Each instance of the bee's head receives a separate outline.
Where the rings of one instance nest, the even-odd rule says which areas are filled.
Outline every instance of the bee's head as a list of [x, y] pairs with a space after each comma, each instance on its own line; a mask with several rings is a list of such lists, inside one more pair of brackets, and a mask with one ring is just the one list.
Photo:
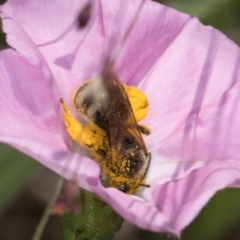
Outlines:
[[110, 186], [116, 188], [124, 193], [131, 194], [135, 192], [138, 187], [140, 187], [140, 185], [142, 181], [140, 179], [126, 178], [128, 177], [119, 176], [115, 176], [117, 177], [113, 178], [109, 181], [108, 182], [108, 186]]
[[119, 190], [125, 193], [129, 193], [127, 192], [131, 189], [130, 188], [127, 183], [122, 183], [120, 186]]

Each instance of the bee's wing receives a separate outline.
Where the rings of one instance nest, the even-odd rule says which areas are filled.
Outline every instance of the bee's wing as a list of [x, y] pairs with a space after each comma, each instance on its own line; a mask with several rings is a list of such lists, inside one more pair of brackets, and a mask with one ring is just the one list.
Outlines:
[[129, 99], [125, 90], [122, 84], [118, 81], [116, 77], [112, 77], [111, 79], [106, 79], [106, 88], [109, 94], [111, 94], [108, 108], [106, 112], [106, 117], [107, 115], [109, 125], [108, 130], [109, 141], [111, 148], [115, 149], [117, 153], [122, 155], [125, 151], [125, 147], [123, 144], [126, 138], [131, 142], [136, 144], [139, 148], [143, 150], [147, 153], [147, 150], [143, 139], [138, 127]]
[[74, 102], [76, 109], [86, 117], [89, 120], [94, 122], [98, 126], [106, 131], [109, 143], [111, 149], [115, 151], [117, 155], [121, 155], [123, 156], [126, 149], [125, 143], [126, 145], [126, 139], [131, 142], [144, 151], [147, 152], [146, 147], [141, 134], [138, 128], [136, 120], [127, 94], [123, 86], [117, 78], [112, 74], [104, 75], [103, 75], [86, 84], [75, 93]]

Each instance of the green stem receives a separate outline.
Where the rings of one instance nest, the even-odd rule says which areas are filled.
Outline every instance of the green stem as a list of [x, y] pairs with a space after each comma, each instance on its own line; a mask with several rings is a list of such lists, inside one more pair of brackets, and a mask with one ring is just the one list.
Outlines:
[[53, 195], [48, 204], [38, 225], [36, 229], [33, 237], [32, 240], [40, 240], [43, 232], [48, 221], [49, 217], [51, 213], [51, 210], [58, 197], [60, 193], [64, 182], [64, 178], [61, 177], [57, 185]]

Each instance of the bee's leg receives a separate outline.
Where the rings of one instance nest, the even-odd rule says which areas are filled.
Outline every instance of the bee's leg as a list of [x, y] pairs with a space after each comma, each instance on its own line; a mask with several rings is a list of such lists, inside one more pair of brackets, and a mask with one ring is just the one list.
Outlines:
[[135, 87], [131, 86], [124, 85], [124, 87], [128, 96], [135, 118], [137, 122], [145, 118], [148, 112], [149, 104], [146, 96], [142, 91]]
[[138, 128], [141, 133], [145, 135], [150, 135], [151, 134], [151, 130], [147, 127], [146, 126], [141, 124], [142, 125], [138, 124]]
[[142, 184], [144, 183], [140, 184], [140, 186], [149, 188], [151, 186], [148, 184]]

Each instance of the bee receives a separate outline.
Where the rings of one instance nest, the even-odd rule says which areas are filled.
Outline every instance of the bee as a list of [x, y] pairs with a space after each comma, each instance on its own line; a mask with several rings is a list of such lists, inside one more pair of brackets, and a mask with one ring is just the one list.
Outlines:
[[105, 185], [108, 186], [114, 187], [126, 193], [133, 193], [138, 187], [143, 186], [148, 187], [149, 185], [143, 184], [144, 179], [148, 171], [151, 160], [151, 155], [147, 149], [141, 134], [149, 134], [150, 132], [146, 127], [138, 125], [133, 112], [130, 101], [123, 85], [114, 74], [103, 74], [92, 80], [87, 82], [79, 88], [77, 90], [73, 96], [73, 104], [78, 112], [82, 115], [84, 119], [93, 123], [104, 133], [102, 143], [96, 151], [100, 160], [99, 163], [103, 172], [106, 176]]

